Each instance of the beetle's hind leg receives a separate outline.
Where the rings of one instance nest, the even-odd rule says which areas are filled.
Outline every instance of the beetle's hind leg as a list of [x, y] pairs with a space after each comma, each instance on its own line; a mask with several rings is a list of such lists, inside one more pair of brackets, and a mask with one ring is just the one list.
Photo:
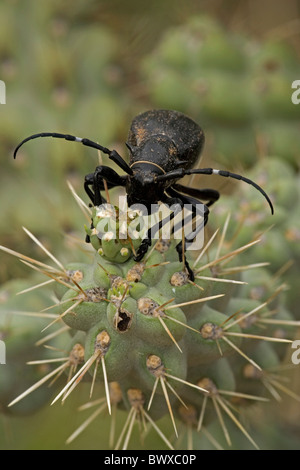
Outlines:
[[[205, 226], [207, 223], [209, 214], [209, 210], [207, 206], [200, 201], [191, 197], [185, 196], [178, 193], [173, 188], [168, 188], [168, 193], [174, 197], [180, 198], [182, 203], [182, 207], [187, 206], [191, 213], [187, 215], [175, 225], [173, 226], [172, 231], [173, 234], [180, 229], [182, 231], [188, 222], [192, 224], [192, 231], [184, 235], [180, 242], [176, 245], [176, 249], [180, 262], [184, 261], [185, 267], [188, 273], [190, 281], [194, 281], [194, 274], [188, 263], [187, 258], [184, 254], [186, 253], [187, 248], [193, 244], [197, 235], [201, 230], [203, 231]], [[197, 216], [199, 219], [199, 215], [202, 220], [197, 222]]]
[[202, 201], [207, 201], [206, 206], [208, 207], [215, 203], [220, 197], [220, 193], [217, 190], [209, 188], [201, 189], [190, 187], [185, 186], [178, 183], [172, 185], [172, 189], [174, 189], [179, 192], [192, 197], [198, 199]]
[[[188, 246], [193, 244], [196, 237], [199, 232], [203, 230], [208, 220], [209, 210], [207, 206], [203, 204], [201, 204], [202, 209], [200, 214], [203, 219], [199, 225], [197, 224], [196, 228], [191, 232], [184, 236], [184, 237], [176, 246], [176, 250], [178, 254], [180, 263], [182, 262], [184, 257], [184, 261], [185, 267], [188, 273], [190, 281], [194, 281], [194, 274], [188, 263], [186, 256], [184, 256], [188, 247]], [[193, 210], [192, 211], [192, 215], [188, 217], [191, 221], [193, 223], [199, 215], [199, 209], [192, 205]], [[186, 220], [185, 218], [183, 221], [183, 227], [185, 226]], [[173, 229], [174, 233], [176, 230], [176, 226], [174, 226]]]

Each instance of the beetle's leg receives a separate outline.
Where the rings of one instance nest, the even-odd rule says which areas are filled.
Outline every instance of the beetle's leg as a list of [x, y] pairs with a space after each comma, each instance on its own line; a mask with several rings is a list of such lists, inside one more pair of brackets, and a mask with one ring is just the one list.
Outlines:
[[166, 197], [163, 202], [169, 205], [174, 205], [178, 204], [178, 209], [176, 209], [168, 216], [164, 219], [160, 221], [152, 227], [150, 227], [145, 238], [143, 239], [139, 248], [138, 248], [136, 256], [134, 258], [135, 261], [139, 262], [144, 256], [147, 252], [152, 242], [152, 238], [166, 223], [171, 221], [175, 216], [182, 208], [183, 204], [181, 201], [181, 199], [169, 197]]
[[[97, 166], [94, 173], [86, 175], [84, 184], [84, 188], [87, 194], [91, 200], [94, 206], [98, 206], [106, 202], [104, 198], [101, 195], [101, 191], [105, 190], [104, 181], [108, 182], [107, 183], [107, 188], [109, 189], [118, 186], [126, 186], [126, 176], [121, 176], [109, 167], [103, 166]], [[89, 243], [91, 238], [87, 234], [86, 238], [86, 242]], [[94, 228], [92, 221], [91, 223], [91, 228]], [[93, 189], [92, 191], [91, 186]]]
[[97, 166], [94, 173], [89, 174], [85, 177], [84, 188], [87, 194], [91, 200], [94, 206], [98, 206], [103, 203], [103, 199], [101, 195], [101, 191], [105, 190], [104, 183], [104, 179], [107, 183], [108, 189], [118, 186], [125, 186], [127, 177], [118, 175], [114, 170], [109, 167], [105, 166]]
[[204, 189], [201, 189], [189, 187], [177, 183], [172, 185], [172, 188], [189, 196], [195, 197], [197, 199], [207, 201], [206, 206], [208, 207], [210, 206], [219, 199], [220, 195], [220, 193], [216, 190], [208, 188]]
[[[203, 219], [196, 229], [189, 233], [184, 236], [184, 239], [179, 242], [176, 247], [178, 254], [180, 263], [183, 259], [183, 252], [185, 252], [189, 244], [193, 243], [196, 236], [201, 230], [203, 230], [208, 220], [209, 210], [207, 206], [201, 202], [194, 198], [183, 195], [178, 193], [172, 188], [167, 188], [167, 193], [174, 197], [180, 198], [183, 205], [188, 205], [191, 210], [191, 214], [174, 226], [172, 230], [173, 233], [180, 228], [184, 227], [191, 218], [191, 222], [196, 221], [197, 216], [201, 216]], [[194, 282], [194, 275], [185, 256], [184, 263], [189, 275], [190, 280]]]
[[[198, 232], [204, 228], [208, 220], [209, 210], [207, 206], [202, 204], [203, 210], [202, 214], [203, 218], [203, 222], [192, 232], [184, 236], [184, 239], [179, 242], [176, 246], [176, 251], [177, 249], [180, 263], [183, 259], [183, 250], [185, 254], [189, 244], [193, 243], [194, 240]], [[184, 260], [185, 266], [188, 272], [190, 280], [194, 282], [194, 274], [185, 256]], [[199, 215], [199, 210], [194, 206], [192, 206], [193, 210], [192, 211], [192, 221], [196, 219], [197, 215]], [[186, 222], [184, 218], [183, 223], [183, 227]], [[176, 227], [173, 228], [176, 230]], [[183, 249], [184, 246], [184, 251]]]

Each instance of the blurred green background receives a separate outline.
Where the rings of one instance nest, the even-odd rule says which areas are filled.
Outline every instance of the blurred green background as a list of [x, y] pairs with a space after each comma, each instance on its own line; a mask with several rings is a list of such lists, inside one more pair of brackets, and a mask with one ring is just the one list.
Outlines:
[[[270, 155], [281, 158], [299, 184], [300, 138], [300, 107], [291, 103], [292, 81], [300, 78], [300, 2], [296, 0], [281, 1], [277, 0], [168, 0], [147, 2], [111, 0], [74, 0], [41, 2], [37, 0], [0, 0], [0, 79], [6, 83], [6, 104], [0, 104], [0, 202], [0, 243], [14, 250], [44, 259], [44, 255], [24, 233], [21, 227], [26, 226], [64, 262], [83, 256], [73, 237], [84, 238], [83, 219], [66, 184], [68, 179], [87, 203], [82, 183], [85, 174], [92, 172], [98, 161], [97, 152], [62, 140], [42, 139], [29, 143], [21, 149], [16, 161], [11, 157], [15, 146], [28, 135], [48, 131], [68, 133], [89, 138], [126, 156], [125, 143], [130, 122], [137, 113], [153, 107], [164, 107], [180, 110], [188, 114], [202, 126], [207, 138], [201, 166], [216, 166], [244, 173], [258, 161]], [[0, 430], [0, 448], [64, 448], [64, 442], [78, 421], [78, 415], [70, 416], [71, 405], [52, 409], [45, 408], [28, 418], [14, 418], [11, 422], [5, 415]], [[266, 427], [264, 446], [273, 448], [282, 445], [280, 431], [286, 429], [286, 448], [298, 447], [300, 407], [286, 403], [277, 422], [278, 433], [270, 423], [261, 424]], [[12, 256], [0, 253], [0, 282], [28, 277], [28, 269]], [[96, 426], [73, 447], [94, 448], [101, 447], [99, 430]], [[229, 194], [234, 186], [225, 182], [210, 181], [209, 185]], [[100, 430], [106, 437], [109, 420], [104, 420]], [[68, 430], [59, 424], [68, 421]]]

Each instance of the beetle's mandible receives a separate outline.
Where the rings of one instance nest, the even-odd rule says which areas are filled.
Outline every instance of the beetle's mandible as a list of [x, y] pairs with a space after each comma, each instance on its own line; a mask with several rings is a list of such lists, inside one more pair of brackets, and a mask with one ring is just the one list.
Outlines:
[[[161, 202], [170, 206], [177, 204], [180, 209], [187, 203], [192, 209], [192, 217], [195, 218], [199, 213], [198, 206], [202, 204], [203, 228], [207, 222], [209, 213], [208, 207], [214, 203], [219, 197], [219, 192], [213, 189], [200, 189], [182, 185], [176, 182], [185, 176], [194, 174], [217, 175], [243, 181], [253, 186], [265, 197], [273, 213], [273, 205], [268, 195], [257, 183], [243, 176], [228, 171], [209, 168], [194, 168], [198, 161], [204, 144], [204, 134], [199, 125], [187, 116], [180, 112], [172, 110], [159, 109], [144, 112], [133, 119], [126, 144], [129, 151], [130, 158], [128, 163], [115, 151], [102, 146], [95, 142], [88, 139], [66, 134], [48, 132], [31, 135], [22, 141], [15, 150], [14, 159], [19, 149], [25, 142], [40, 137], [53, 137], [81, 143], [86, 146], [94, 148], [103, 152], [124, 171], [126, 175], [120, 175], [110, 167], [103, 165], [97, 166], [94, 172], [85, 176], [84, 189], [95, 207], [102, 204], [103, 200], [101, 193], [104, 189], [105, 180], [109, 189], [118, 186], [125, 187], [129, 206], [137, 203], [145, 206], [149, 212], [153, 204]], [[151, 228], [136, 253], [135, 260], [140, 261], [146, 253], [151, 243]], [[187, 235], [176, 247], [181, 262], [183, 257], [183, 252], [191, 238]], [[185, 265], [191, 280], [195, 279], [194, 274], [185, 258]], [[164, 220], [157, 225], [158, 230], [163, 226]], [[175, 217], [175, 211], [168, 220]]]

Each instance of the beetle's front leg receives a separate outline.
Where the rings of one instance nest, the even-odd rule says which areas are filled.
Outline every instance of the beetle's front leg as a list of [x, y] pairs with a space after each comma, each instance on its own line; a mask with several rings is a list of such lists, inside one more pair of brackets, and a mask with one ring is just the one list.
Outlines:
[[[94, 173], [86, 175], [84, 184], [84, 188], [87, 194], [91, 200], [94, 206], [100, 206], [104, 201], [101, 195], [101, 191], [105, 190], [104, 181], [106, 181], [108, 189], [118, 186], [126, 186], [126, 176], [121, 176], [109, 167], [105, 166], [97, 166]], [[86, 238], [86, 242], [89, 243], [91, 238], [87, 234]], [[94, 228], [92, 221], [91, 223], [91, 228]]]
[[101, 195], [101, 191], [105, 190], [104, 183], [106, 180], [108, 189], [118, 186], [124, 187], [126, 184], [127, 176], [121, 176], [116, 173], [112, 168], [105, 166], [97, 166], [94, 173], [86, 175], [84, 184], [84, 188], [87, 194], [91, 200], [94, 206], [98, 206], [102, 204], [103, 200]]

